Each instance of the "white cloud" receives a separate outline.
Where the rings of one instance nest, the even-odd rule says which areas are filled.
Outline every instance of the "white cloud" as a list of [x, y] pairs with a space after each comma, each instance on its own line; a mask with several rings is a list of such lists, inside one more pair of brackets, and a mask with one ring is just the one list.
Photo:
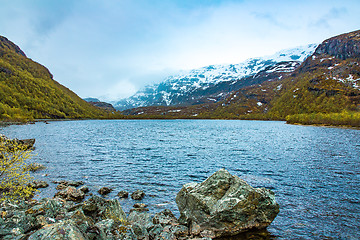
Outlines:
[[135, 94], [137, 89], [134, 84], [132, 84], [129, 80], [123, 79], [122, 80], [116, 81], [117, 82], [113, 85], [105, 87], [105, 94], [104, 96], [100, 96], [101, 99], [105, 101], [113, 101], [119, 99], [123, 97], [128, 97], [132, 95], [133, 94]]
[[250, 57], [268, 55], [285, 48], [319, 42], [335, 35], [355, 30], [360, 26], [360, 1], [309, 1], [277, 1], [251, 0], [239, 1], [233, 0], [221, 1], [200, 1], [141, 0], [137, 1], [123, 0], [94, 1], [90, 0], [64, 1], [60, 3], [56, 1], [38, 0], [30, 3], [24, 0], [0, 1], [3, 10], [0, 16], [0, 25], [1, 33], [20, 46], [28, 56], [48, 67], [56, 80], [73, 90], [82, 97], [94, 97], [105, 96], [109, 99], [127, 96], [146, 84], [160, 80], [167, 74], [178, 69], [189, 69], [211, 64], [230, 63], [238, 63]]

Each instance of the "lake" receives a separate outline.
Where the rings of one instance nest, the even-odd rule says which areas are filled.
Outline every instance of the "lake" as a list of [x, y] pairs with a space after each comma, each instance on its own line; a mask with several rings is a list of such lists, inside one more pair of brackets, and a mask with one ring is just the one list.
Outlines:
[[[221, 168], [225, 168], [231, 173], [245, 180], [254, 187], [265, 187], [273, 190], [280, 205], [280, 212], [268, 229], [271, 238], [280, 239], [360, 239], [360, 130], [348, 129], [288, 125], [283, 122], [269, 121], [202, 120], [88, 120], [84, 121], [58, 121], [28, 125], [1, 127], [0, 132], [12, 138], [36, 138], [36, 148], [33, 160], [46, 165], [47, 169], [36, 174], [36, 177], [50, 182], [54, 180], [82, 180], [94, 191], [105, 185], [114, 189], [108, 198], [115, 198], [120, 189], [132, 192], [137, 189], [143, 189], [147, 195], [142, 202], [146, 203], [153, 214], [167, 208], [171, 209], [175, 215], [179, 215], [175, 201], [176, 194], [185, 183], [202, 181]], [[55, 185], [51, 184], [49, 188], [43, 191], [38, 198], [52, 196], [55, 192]], [[120, 201], [125, 211], [129, 211], [135, 201], [129, 199]]]

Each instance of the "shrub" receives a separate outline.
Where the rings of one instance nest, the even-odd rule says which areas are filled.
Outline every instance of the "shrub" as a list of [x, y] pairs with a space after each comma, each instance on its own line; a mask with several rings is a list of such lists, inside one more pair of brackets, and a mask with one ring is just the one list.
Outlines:
[[302, 114], [298, 114], [290, 115], [286, 117], [287, 123], [293, 123], [309, 125], [313, 124], [316, 125], [324, 125], [343, 126], [360, 127], [360, 112], [355, 112], [343, 111], [340, 113], [322, 113]]
[[27, 160], [32, 157], [31, 150], [25, 148], [28, 146], [25, 146], [16, 141], [8, 140], [2, 140], [0, 143], [0, 201], [10, 200], [11, 201], [30, 198], [36, 190], [29, 185], [33, 178], [30, 176], [28, 167], [27, 166]]

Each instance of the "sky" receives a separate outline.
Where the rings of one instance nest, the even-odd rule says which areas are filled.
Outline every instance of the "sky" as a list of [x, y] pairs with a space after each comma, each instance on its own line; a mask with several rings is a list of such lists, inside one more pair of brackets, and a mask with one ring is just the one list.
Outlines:
[[167, 76], [182, 70], [192, 69], [214, 64], [239, 63], [249, 58], [270, 55], [280, 50], [315, 43], [320, 43], [330, 37], [360, 29], [360, 0], [266, 0], [97, 0], [0, 0], [0, 34], [17, 44], [31, 59], [47, 67], [54, 74], [54, 79], [72, 90], [81, 97], [96, 97], [104, 101], [112, 101], [131, 96], [142, 87], [161, 81]]

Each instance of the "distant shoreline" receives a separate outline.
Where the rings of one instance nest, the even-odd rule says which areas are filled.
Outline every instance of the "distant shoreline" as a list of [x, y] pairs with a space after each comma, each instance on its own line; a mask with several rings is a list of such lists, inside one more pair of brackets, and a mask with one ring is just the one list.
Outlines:
[[286, 124], [300, 126], [324, 127], [329, 128], [336, 128], [347, 129], [360, 130], [360, 127], [349, 126], [345, 125], [337, 125], [315, 124], [311, 124], [293, 123], [289, 123], [285, 120], [275, 120], [253, 119], [224, 119], [218, 118], [220, 119], [202, 118], [127, 118], [123, 119], [36, 119], [32, 121], [25, 122], [11, 121], [0, 121], [0, 127], [4, 127], [12, 125], [25, 125], [34, 124], [38, 122], [49, 123], [49, 122], [68, 121], [74, 121], [95, 120], [149, 120], [226, 120], [247, 121], [274, 121], [285, 122]]

